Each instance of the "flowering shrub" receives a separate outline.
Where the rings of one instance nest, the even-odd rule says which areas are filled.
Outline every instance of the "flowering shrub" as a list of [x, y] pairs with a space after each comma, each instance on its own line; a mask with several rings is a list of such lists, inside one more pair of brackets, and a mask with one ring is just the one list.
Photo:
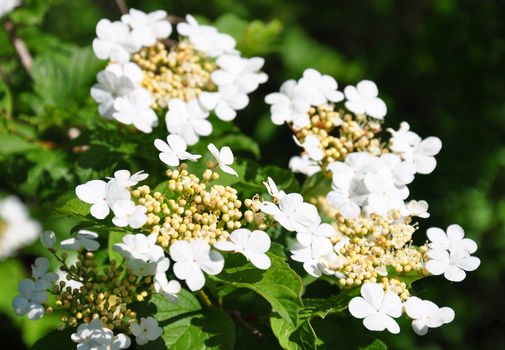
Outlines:
[[[437, 137], [421, 138], [403, 121], [398, 129], [383, 129], [387, 108], [374, 82], [365, 79], [340, 91], [335, 78], [308, 67], [299, 80], [287, 80], [278, 91], [265, 96], [273, 125], [287, 125], [300, 152], [286, 162], [286, 168], [264, 165], [233, 153], [258, 155], [257, 145], [230, 123], [249, 102], [248, 95], [268, 80], [260, 57], [242, 58], [234, 38], [189, 16], [174, 19], [162, 10], [147, 13], [132, 8], [117, 21], [99, 20], [92, 46], [95, 57], [107, 61], [89, 92], [101, 117], [68, 129], [72, 153], [80, 156], [73, 172], [66, 169], [58, 180], [65, 186], [80, 183], [50, 208], [55, 221], [65, 223], [65, 233], [46, 230], [39, 236], [43, 248], [31, 267], [32, 276], [21, 281], [11, 307], [17, 315], [37, 322], [56, 315], [54, 330], [35, 342], [33, 349], [71, 348], [84, 349], [232, 349], [243, 341], [257, 345], [264, 338], [276, 349], [314, 349], [323, 344], [311, 324], [339, 314], [342, 322], [363, 323], [363, 331], [400, 333], [399, 317], [411, 321], [413, 331], [419, 335], [458, 319], [452, 309], [418, 297], [414, 282], [436, 275], [459, 283], [480, 266], [476, 242], [466, 237], [462, 227], [454, 223], [445, 230], [434, 227], [420, 233], [418, 220], [430, 218], [427, 201], [409, 199], [409, 186], [418, 174], [427, 175], [434, 171], [442, 143]], [[17, 199], [9, 196], [0, 202], [0, 259], [10, 255], [37, 237], [40, 229]], [[307, 289], [321, 281], [332, 285], [332, 294], [325, 297], [306, 297]], [[383, 348], [384, 344], [376, 340], [367, 349]], [[101, 157], [96, 169], [85, 164]], [[20, 4], [13, 2], [6, 5], [5, 13]], [[293, 173], [300, 173], [301, 187]], [[170, 39], [176, 27], [177, 41]]]

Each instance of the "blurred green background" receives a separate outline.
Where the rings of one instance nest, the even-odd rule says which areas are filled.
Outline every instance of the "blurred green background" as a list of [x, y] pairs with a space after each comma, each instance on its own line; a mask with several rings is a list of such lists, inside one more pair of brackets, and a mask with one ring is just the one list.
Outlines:
[[[220, 29], [235, 36], [244, 55], [264, 56], [270, 80], [251, 96], [251, 104], [235, 120], [241, 130], [258, 141], [261, 147], [262, 162], [284, 166], [296, 151], [287, 128], [272, 126], [263, 96], [278, 89], [284, 80], [299, 77], [305, 68], [312, 67], [335, 77], [342, 88], [363, 79], [375, 80], [388, 106], [386, 126], [395, 128], [404, 119], [422, 136], [436, 135], [442, 139], [443, 145], [435, 172], [428, 176], [418, 176], [411, 188], [413, 198], [426, 199], [430, 204], [431, 219], [421, 221], [420, 232], [431, 226], [445, 227], [458, 222], [479, 245], [478, 255], [482, 261], [481, 267], [460, 283], [451, 283], [438, 278], [430, 278], [415, 285], [419, 295], [455, 309], [457, 319], [451, 324], [431, 331], [424, 337], [417, 337], [405, 322], [401, 335], [376, 334], [392, 349], [505, 349], [505, 299], [503, 295], [505, 284], [505, 34], [505, 1], [412, 0], [336, 1], [228, 0], [186, 1], [139, 0], [126, 2], [129, 6], [148, 11], [162, 8], [178, 17], [191, 13], [215, 23]], [[27, 0], [27, 10], [18, 12], [13, 18], [19, 25], [18, 33], [26, 42], [38, 60], [33, 84], [17, 63], [4, 31], [0, 32], [0, 73], [3, 81], [8, 84], [13, 101], [13, 114], [32, 121], [40, 138], [49, 141], [64, 137], [65, 127], [86, 124], [85, 118], [99, 118], [94, 102], [87, 97], [96, 72], [101, 68], [99, 63], [88, 64], [89, 51], [76, 51], [75, 46], [89, 46], [93, 39], [96, 22], [101, 18], [119, 19], [120, 14], [113, 0]], [[33, 206], [40, 218], [44, 217], [59, 192], [71, 190], [78, 181], [68, 169], [64, 149], [31, 158], [29, 152], [8, 151], [5, 138], [0, 158], [3, 169], [0, 178], [1, 192], [16, 193]], [[336, 350], [351, 328], [362, 327], [359, 321], [334, 318], [315, 323], [316, 333]], [[36, 334], [36, 326], [23, 327], [25, 321], [13, 321], [6, 315], [9, 301], [0, 301], [0, 335], [16, 345], [10, 349], [22, 349], [20, 329]], [[55, 62], [62, 56], [63, 68], [71, 55], [73, 64], [82, 70], [77, 81], [67, 79], [58, 87], [51, 86], [51, 65], [43, 61], [52, 55]], [[3, 300], [12, 294], [3, 275], [0, 285]], [[23, 166], [32, 169], [22, 173], [12, 173]], [[34, 335], [24, 334], [24, 339], [32, 343]], [[27, 92], [32, 88], [39, 98]], [[32, 256], [25, 256], [28, 265]]]

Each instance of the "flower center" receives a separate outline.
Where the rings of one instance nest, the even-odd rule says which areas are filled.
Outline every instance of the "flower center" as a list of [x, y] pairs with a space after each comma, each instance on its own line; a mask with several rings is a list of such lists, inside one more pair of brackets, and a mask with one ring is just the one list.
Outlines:
[[211, 79], [211, 73], [217, 69], [217, 65], [202, 53], [195, 50], [191, 44], [187, 41], [183, 41], [169, 48], [160, 42], [150, 47], [142, 49], [139, 53], [133, 55], [133, 61], [138, 64], [144, 72], [144, 77], [142, 81], [142, 86], [151, 92], [154, 97], [153, 109], [166, 108], [170, 99], [177, 98], [187, 101], [197, 98], [202, 91], [216, 91], [217, 88]]

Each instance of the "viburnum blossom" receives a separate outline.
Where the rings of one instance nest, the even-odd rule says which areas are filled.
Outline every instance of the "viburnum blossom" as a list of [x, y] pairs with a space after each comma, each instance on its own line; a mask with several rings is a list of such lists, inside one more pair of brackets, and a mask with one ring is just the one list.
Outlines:
[[95, 251], [99, 249], [100, 245], [98, 241], [97, 242], [98, 234], [92, 231], [86, 230], [79, 230], [75, 238], [70, 238], [61, 242], [61, 247], [66, 250], [77, 250], [81, 249], [81, 247], [88, 251]]
[[12, 305], [16, 314], [21, 316], [26, 314], [30, 320], [38, 320], [44, 315], [45, 309], [43, 305], [47, 300], [48, 295], [45, 289], [39, 287], [32, 279], [25, 279], [21, 281], [18, 288], [20, 293], [20, 295], [13, 300]]
[[270, 238], [264, 231], [258, 230], [251, 231], [247, 229], [237, 229], [230, 234], [230, 241], [222, 241], [214, 243], [214, 247], [223, 251], [231, 251], [242, 254], [255, 266], [260, 269], [266, 270], [271, 266], [271, 262], [266, 253], [269, 249], [271, 243]]
[[141, 11], [131, 8], [129, 12], [121, 17], [122, 22], [127, 24], [132, 28], [131, 33], [132, 40], [141, 46], [149, 46], [154, 45], [157, 39], [162, 39], [168, 37], [172, 31], [172, 26], [166, 19], [167, 15], [166, 11], [158, 10], [147, 14]]
[[324, 104], [328, 101], [333, 102], [341, 102], [344, 98], [343, 93], [337, 90], [338, 85], [335, 79], [328, 75], [324, 75], [314, 69], [310, 68], [304, 71], [303, 76], [299, 81], [299, 84], [303, 86], [308, 92], [308, 100], [311, 105], [320, 105]]
[[234, 157], [232, 152], [230, 148], [226, 146], [218, 150], [214, 144], [210, 143], [208, 146], [208, 149], [214, 157], [217, 162], [220, 169], [224, 172], [231, 175], [238, 176], [237, 172], [229, 165], [232, 165], [234, 161]]
[[356, 114], [365, 114], [377, 119], [383, 119], [387, 112], [387, 109], [384, 101], [378, 98], [378, 90], [376, 84], [369, 80], [364, 80], [359, 82], [356, 87], [352, 86], [348, 86], [343, 90], [346, 98], [345, 107]]
[[175, 280], [168, 281], [165, 273], [157, 273], [153, 280], [154, 287], [156, 292], [162, 295], [167, 299], [173, 302], [177, 302], [178, 298], [177, 294], [181, 291], [181, 286], [179, 282]]
[[480, 259], [471, 255], [467, 252], [460, 250], [454, 251], [452, 252], [444, 250], [429, 250], [428, 255], [429, 259], [426, 263], [426, 267], [427, 271], [434, 275], [441, 275], [443, 274], [446, 279], [453, 282], [459, 282], [465, 279], [466, 275], [466, 271], [473, 271], [477, 269], [480, 264]]
[[261, 83], [267, 82], [268, 77], [265, 73], [260, 71], [264, 64], [264, 59], [259, 57], [245, 58], [235, 55], [226, 54], [219, 57], [216, 61], [216, 64], [221, 68], [213, 72], [211, 76], [214, 83], [219, 86], [225, 86], [232, 85], [237, 86], [238, 90], [244, 93], [249, 93], [255, 91]]
[[361, 297], [354, 297], [349, 304], [349, 311], [355, 318], [363, 319], [363, 323], [366, 328], [373, 331], [382, 331], [386, 329], [390, 332], [396, 334], [400, 332], [399, 324], [394, 320], [402, 315], [402, 303], [400, 298], [392, 292], [384, 292], [382, 285], [375, 283], [366, 283], [361, 288]]
[[101, 19], [98, 23], [96, 29], [97, 38], [93, 42], [93, 49], [96, 56], [100, 59], [109, 59], [114, 62], [120, 63], [124, 63], [128, 61], [131, 54], [140, 48], [136, 41], [132, 39], [131, 33], [127, 25], [118, 21], [112, 22], [107, 19]]
[[54, 246], [56, 242], [56, 236], [54, 232], [52, 231], [44, 231], [41, 235], [40, 240], [44, 247], [48, 249], [52, 249]]
[[137, 185], [140, 182], [148, 178], [149, 175], [142, 170], [137, 172], [133, 174], [131, 174], [129, 170], [119, 170], [114, 172], [114, 177], [108, 179], [114, 179], [118, 185], [124, 188]]
[[159, 338], [163, 332], [163, 329], [158, 325], [158, 321], [153, 317], [149, 316], [150, 317], [140, 319], [140, 323], [134, 322], [130, 325], [131, 332], [135, 337], [136, 343], [139, 345], [146, 345], [149, 341], [153, 341]]
[[430, 240], [429, 247], [433, 250], [447, 250], [451, 252], [462, 250], [470, 254], [476, 252], [477, 248], [477, 244], [473, 240], [464, 237], [464, 230], [460, 225], [454, 224], [447, 227], [447, 232], [445, 232], [439, 228], [433, 227], [428, 229], [427, 232], [428, 239]]
[[121, 333], [114, 335], [112, 331], [104, 325], [100, 319], [95, 318], [89, 323], [83, 323], [78, 326], [76, 332], [71, 335], [71, 340], [78, 344], [76, 349], [88, 350], [86, 349], [101, 350], [116, 350], [129, 348], [131, 344], [130, 338], [126, 335]]
[[418, 201], [414, 200], [412, 200], [407, 203], [406, 204], [406, 209], [408, 213], [408, 215], [412, 216], [416, 216], [422, 218], [427, 218], [431, 215], [428, 212], [428, 207], [429, 207], [427, 202], [423, 200]]
[[145, 206], [137, 205], [131, 201], [121, 201], [114, 204], [112, 209], [115, 215], [112, 221], [116, 226], [120, 227], [124, 227], [129, 226], [134, 229], [140, 228], [145, 224], [147, 220], [147, 216], [146, 214], [147, 210]]
[[169, 109], [166, 115], [166, 124], [169, 132], [181, 136], [188, 145], [193, 145], [199, 140], [200, 136], [207, 136], [211, 134], [212, 130], [212, 125], [207, 119], [209, 114], [201, 108], [197, 100], [193, 100], [187, 103], [179, 99], [172, 99], [169, 103]]
[[455, 316], [454, 311], [448, 307], [439, 308], [436, 304], [428, 300], [422, 300], [417, 297], [410, 297], [404, 304], [405, 311], [408, 316], [413, 319], [412, 323], [412, 327], [415, 333], [419, 335], [424, 335], [427, 333], [429, 328], [436, 328], [453, 321]]
[[170, 246], [170, 256], [174, 262], [173, 270], [177, 278], [185, 281], [191, 291], [195, 291], [201, 289], [205, 283], [205, 279], [204, 272], [210, 275], [215, 275], [221, 272], [224, 266], [224, 258], [219, 252], [210, 249], [210, 245], [204, 241], [199, 239], [190, 242], [186, 241], [177, 241]]
[[322, 257], [333, 251], [333, 246], [330, 240], [326, 238], [322, 237], [317, 237], [312, 240], [308, 246], [298, 243], [292, 246], [291, 253], [292, 253], [291, 258], [296, 261], [303, 263], [303, 266], [306, 272], [315, 277], [318, 277], [322, 275], [323, 268], [321, 264], [321, 257]]
[[277, 186], [272, 178], [268, 177], [266, 182], [263, 182], [269, 194], [273, 197], [275, 202], [277, 202], [287, 194], [282, 190], [279, 190]]
[[186, 143], [183, 138], [176, 134], [171, 134], [167, 136], [167, 141], [156, 139], [154, 142], [155, 147], [160, 151], [159, 157], [162, 162], [170, 166], [178, 166], [181, 160], [189, 160], [194, 162], [201, 158], [201, 155], [197, 155], [187, 152], [187, 147]]
[[308, 157], [309, 156], [305, 154], [301, 156], [294, 156], [290, 159], [289, 164], [289, 168], [294, 172], [302, 173], [307, 176], [311, 176], [321, 171], [321, 167], [318, 162], [313, 160]]
[[58, 278], [58, 276], [55, 272], [48, 272], [50, 264], [47, 258], [43, 257], [38, 257], [32, 266], [32, 277], [34, 280], [37, 289], [45, 290], [50, 288]]
[[237, 110], [245, 109], [249, 102], [249, 97], [235, 85], [224, 85], [226, 86], [221, 86], [218, 92], [202, 92], [200, 96], [199, 101], [204, 108], [209, 111], [213, 110], [218, 118], [224, 121], [230, 121], [235, 119]]
[[268, 94], [265, 98], [265, 102], [271, 105], [271, 114], [272, 122], [277, 125], [281, 125], [287, 122], [293, 122], [293, 125], [297, 128], [301, 128], [310, 125], [309, 117], [306, 114], [310, 107], [310, 103], [308, 100], [307, 86], [301, 86], [294, 80], [288, 80], [281, 85], [279, 92]]
[[115, 112], [112, 114], [113, 118], [124, 124], [129, 125], [133, 124], [137, 129], [145, 133], [150, 133], [154, 129], [152, 128], [158, 125], [158, 119], [154, 111], [150, 108], [151, 104], [151, 94], [146, 90], [142, 88], [137, 88], [126, 96], [119, 97], [115, 99], [113, 105]]

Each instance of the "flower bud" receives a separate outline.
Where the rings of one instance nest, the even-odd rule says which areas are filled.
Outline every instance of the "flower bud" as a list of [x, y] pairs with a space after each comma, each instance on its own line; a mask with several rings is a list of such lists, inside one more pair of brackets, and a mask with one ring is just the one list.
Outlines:
[[52, 249], [53, 248], [56, 241], [56, 236], [54, 232], [52, 231], [44, 231], [41, 236], [40, 238], [42, 245], [48, 249]]

